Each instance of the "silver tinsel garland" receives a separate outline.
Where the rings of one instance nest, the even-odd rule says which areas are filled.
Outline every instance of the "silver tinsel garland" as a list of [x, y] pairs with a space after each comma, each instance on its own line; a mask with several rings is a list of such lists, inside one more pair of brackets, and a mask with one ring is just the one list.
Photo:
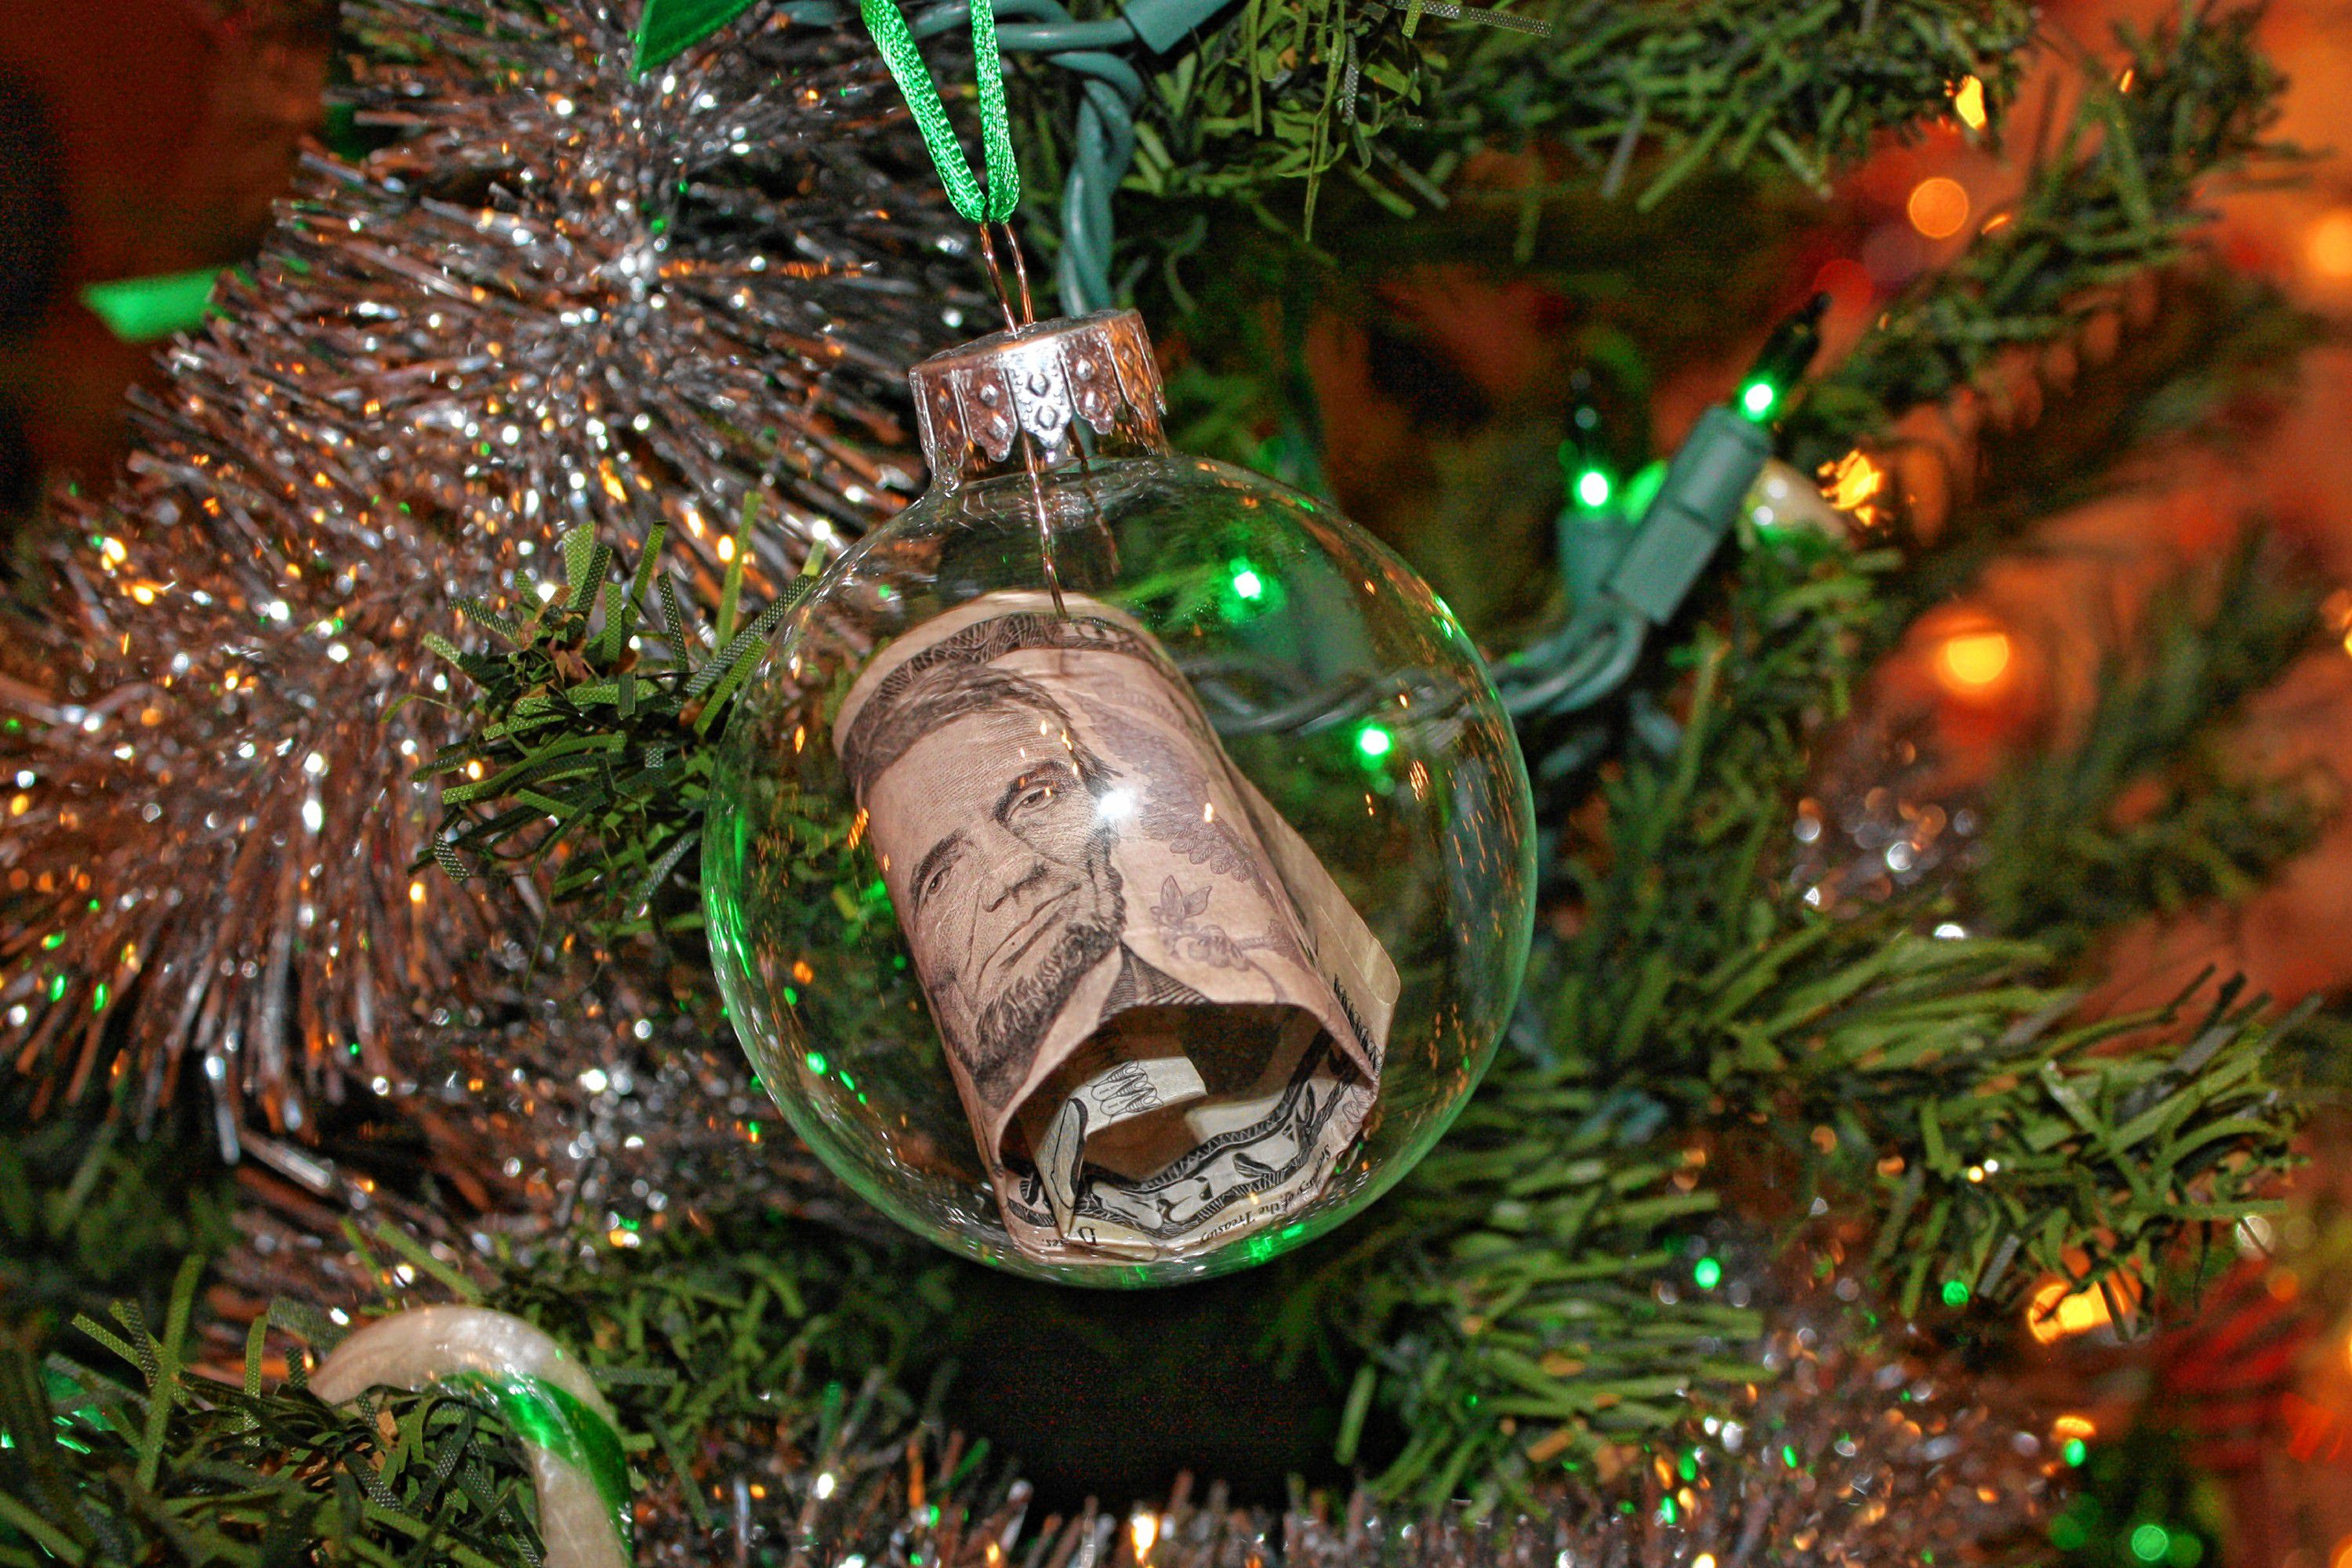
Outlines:
[[[170, 395], [138, 409], [142, 446], [115, 494], [71, 498], [45, 555], [47, 600], [8, 629], [0, 666], [0, 1051], [28, 1082], [31, 1114], [99, 1096], [143, 1117], [183, 1096], [205, 1099], [225, 1154], [254, 1153], [317, 1192], [366, 1193], [297, 1146], [387, 1096], [396, 1116], [463, 1131], [485, 1163], [474, 1205], [570, 1207], [594, 1096], [635, 1065], [656, 1121], [737, 1147], [750, 1085], [730, 1050], [662, 1068], [646, 1041], [659, 972], [616, 973], [544, 937], [537, 891], [411, 874], [430, 827], [414, 765], [450, 736], [424, 632], [454, 633], [457, 595], [510, 603], [560, 573], [552, 541], [583, 521], [625, 545], [665, 520], [693, 584], [713, 597], [748, 510], [751, 591], [762, 595], [818, 542], [887, 512], [920, 478], [897, 409], [904, 365], [956, 334], [963, 241], [863, 35], [759, 8], [719, 43], [644, 79], [630, 72], [629, 12], [570, 0], [533, 12], [362, 0], [347, 5], [360, 122], [394, 139], [357, 166], [312, 154], [261, 261], [219, 290], [218, 319], [169, 350]], [[453, 1152], [437, 1173], [471, 1184]]]

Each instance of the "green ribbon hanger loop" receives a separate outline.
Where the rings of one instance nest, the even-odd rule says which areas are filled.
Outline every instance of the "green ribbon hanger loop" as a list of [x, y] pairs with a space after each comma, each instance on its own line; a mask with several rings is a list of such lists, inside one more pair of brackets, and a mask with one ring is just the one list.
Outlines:
[[1017, 208], [1020, 193], [1019, 171], [1012, 142], [992, 0], [971, 0], [970, 7], [986, 186], [976, 179], [906, 19], [893, 0], [860, 0], [863, 20], [898, 85], [955, 209], [967, 220], [979, 225], [1007, 222]]

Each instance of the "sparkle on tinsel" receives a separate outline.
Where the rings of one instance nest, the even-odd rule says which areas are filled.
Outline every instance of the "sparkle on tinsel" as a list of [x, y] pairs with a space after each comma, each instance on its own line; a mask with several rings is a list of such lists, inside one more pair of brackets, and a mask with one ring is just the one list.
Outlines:
[[375, 1096], [407, 1100], [407, 1120], [509, 1138], [470, 1202], [503, 1181], [542, 1213], [578, 1203], [585, 1140], [646, 1138], [595, 1105], [579, 1075], [619, 1070], [647, 1128], [741, 1145], [749, 1085], [706, 1051], [662, 1061], [635, 1026], [667, 991], [658, 972], [611, 971], [545, 936], [535, 889], [412, 874], [430, 816], [410, 771], [449, 736], [446, 678], [419, 638], [457, 632], [455, 596], [512, 604], [560, 572], [552, 541], [583, 521], [626, 545], [667, 520], [677, 568], [715, 598], [725, 539], [755, 500], [751, 584], [761, 594], [820, 542], [892, 509], [920, 476], [896, 405], [903, 366], [953, 337], [970, 278], [960, 235], [863, 34], [758, 6], [724, 41], [642, 79], [629, 70], [632, 11], [563, 2], [540, 12], [352, 0], [358, 123], [395, 140], [356, 166], [312, 155], [253, 275], [224, 282], [217, 320], [167, 351], [168, 391], [137, 409], [141, 447], [111, 495], [69, 498], [37, 567], [47, 592], [0, 641], [0, 1055], [29, 1079], [32, 1113], [100, 1096], [138, 1112], [201, 1094], [226, 1152], [251, 1152], [317, 1193], [337, 1179], [296, 1145]]

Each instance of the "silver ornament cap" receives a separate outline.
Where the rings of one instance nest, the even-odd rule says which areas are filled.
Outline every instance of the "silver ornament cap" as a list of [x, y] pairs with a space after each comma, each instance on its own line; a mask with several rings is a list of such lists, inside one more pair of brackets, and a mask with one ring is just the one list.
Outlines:
[[1004, 461], [1024, 431], [1048, 463], [1067, 452], [1081, 420], [1099, 437], [1125, 430], [1158, 440], [1165, 395], [1140, 313], [1118, 310], [1042, 321], [983, 337], [919, 363], [908, 374], [917, 405], [921, 441], [935, 480], [950, 484], [963, 475], [976, 452], [991, 462]]

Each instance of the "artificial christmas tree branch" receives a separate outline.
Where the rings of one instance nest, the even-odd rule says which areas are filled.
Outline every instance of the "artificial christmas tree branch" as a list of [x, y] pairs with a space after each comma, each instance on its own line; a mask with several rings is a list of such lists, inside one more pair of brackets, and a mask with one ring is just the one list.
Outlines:
[[[476, 601], [460, 605], [469, 618], [507, 644], [507, 652], [467, 654], [433, 633], [426, 643], [474, 686], [465, 733], [420, 769], [420, 777], [451, 779], [439, 791], [446, 824], [434, 837], [430, 858], [461, 881], [483, 862], [584, 861], [560, 870], [549, 886], [554, 900], [599, 903], [598, 931], [614, 940], [653, 928], [652, 905], [697, 847], [713, 766], [709, 739], [780, 623], [805, 593], [823, 552], [817, 550], [785, 595], [751, 617], [739, 617], [751, 510], [724, 552], [730, 563], [714, 628], [707, 631], [684, 607], [669, 576], [659, 576], [659, 652], [647, 655], [644, 637], [655, 634], [651, 589], [662, 562], [665, 530], [656, 524], [625, 584], [608, 581], [615, 555], [585, 528], [563, 537], [563, 581], [548, 583], [541, 603], [509, 615]], [[691, 929], [699, 915], [666, 911], [665, 931]]]
[[1997, 115], [2021, 69], [2030, 25], [2022, 6], [1935, 1], [1790, 8], [1730, 0], [1710, 5], [1555, 5], [1528, 13], [1552, 25], [1554, 37], [1437, 25], [1409, 5], [1355, 7], [1248, 0], [1193, 53], [1175, 60], [1150, 83], [1130, 190], [1175, 200], [1245, 204], [1311, 236], [1317, 184], [1344, 171], [1394, 213], [1430, 209], [1466, 151], [1542, 142], [1561, 149], [1612, 196], [1622, 191], [1648, 208], [1696, 172], [1712, 167], [1747, 174], [1766, 163], [1811, 186], [1864, 153], [1882, 132], [1907, 132], [1948, 112], [1954, 86], [1974, 75]]
[[2260, 12], [2208, 5], [2188, 10], [2146, 37], [2121, 33], [2128, 64], [2119, 78], [2104, 60], [2082, 61], [2078, 99], [2053, 145], [2039, 153], [2021, 195], [1985, 226], [1958, 260], [1916, 283], [1850, 356], [1812, 385], [1789, 422], [1790, 447], [1801, 465], [1832, 461], [1857, 440], [1885, 432], [1905, 410], [1946, 400], [1970, 384], [2004, 351], [2067, 342], [2096, 313], [2114, 307], [2126, 285], [2180, 260], [2211, 215], [2204, 206], [2217, 182], [2259, 171], [2270, 174], [2293, 151], [2268, 139], [2283, 83], [2254, 37]]
[[2194, 904], [2240, 900], [2310, 845], [2336, 804], [2310, 774], [2284, 780], [2251, 772], [2232, 757], [2228, 739], [2251, 699], [2275, 685], [2297, 660], [2323, 647], [2317, 584], [2283, 568], [2263, 531], [2252, 531], [2217, 572], [2186, 572], [2147, 605], [2130, 647], [2106, 654], [2097, 700], [2077, 740], [2021, 760], [1989, 792], [1970, 890], [1973, 910], [1991, 931], [2021, 933], [2069, 958], [2104, 933], [2138, 919], [2173, 917]]

